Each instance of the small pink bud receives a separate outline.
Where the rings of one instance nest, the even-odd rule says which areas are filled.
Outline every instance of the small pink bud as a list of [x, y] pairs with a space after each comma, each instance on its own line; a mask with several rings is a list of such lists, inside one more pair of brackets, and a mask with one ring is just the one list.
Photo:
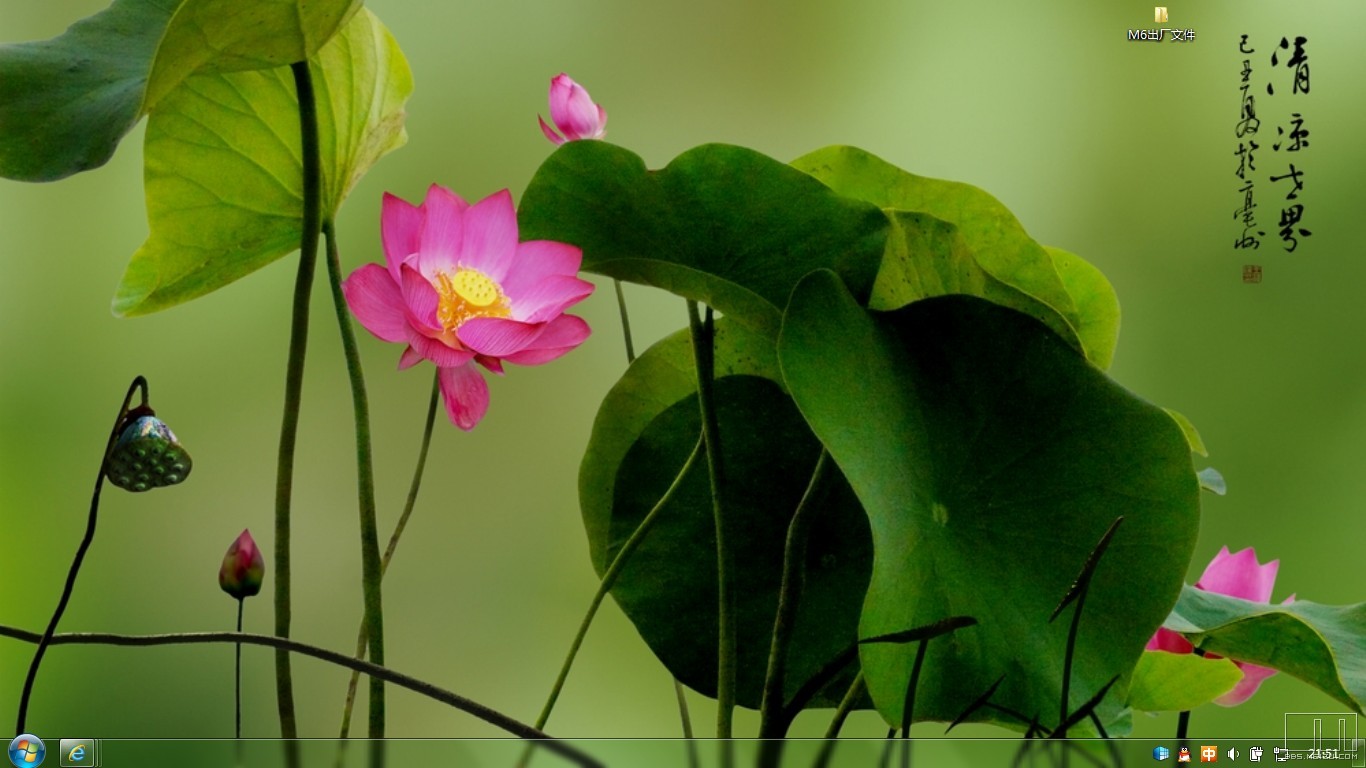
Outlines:
[[589, 93], [566, 74], [562, 73], [552, 79], [549, 92], [549, 102], [552, 119], [562, 136], [538, 116], [541, 129], [548, 139], [556, 144], [583, 139], [602, 139], [605, 135], [607, 115], [604, 109], [593, 101]]
[[227, 550], [219, 574], [219, 585], [226, 593], [240, 600], [259, 594], [264, 576], [264, 561], [261, 553], [248, 530], [244, 530]]

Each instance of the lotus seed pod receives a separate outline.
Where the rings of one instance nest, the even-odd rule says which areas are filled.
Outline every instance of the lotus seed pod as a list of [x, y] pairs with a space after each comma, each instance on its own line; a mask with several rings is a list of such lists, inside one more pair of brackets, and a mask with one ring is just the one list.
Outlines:
[[142, 492], [153, 488], [179, 484], [185, 480], [192, 468], [192, 460], [168, 426], [154, 415], [144, 414], [129, 418], [110, 452], [106, 474], [111, 482], [127, 491]]

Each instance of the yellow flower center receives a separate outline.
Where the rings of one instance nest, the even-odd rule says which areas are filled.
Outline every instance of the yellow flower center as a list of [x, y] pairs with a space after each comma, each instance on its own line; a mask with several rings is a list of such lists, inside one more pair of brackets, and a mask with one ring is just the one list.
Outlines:
[[507, 298], [497, 283], [477, 270], [462, 268], [453, 273], [440, 272], [436, 276], [436, 288], [439, 295], [437, 319], [447, 331], [453, 331], [466, 321], [478, 317], [493, 317], [504, 318], [510, 315]]

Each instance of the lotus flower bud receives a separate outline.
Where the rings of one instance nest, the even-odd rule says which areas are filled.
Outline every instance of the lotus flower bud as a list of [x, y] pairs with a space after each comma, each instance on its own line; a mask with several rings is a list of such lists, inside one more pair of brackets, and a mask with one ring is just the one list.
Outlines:
[[239, 600], [258, 594], [261, 588], [265, 567], [263, 557], [248, 530], [244, 530], [226, 552], [219, 574], [219, 585], [226, 593]]

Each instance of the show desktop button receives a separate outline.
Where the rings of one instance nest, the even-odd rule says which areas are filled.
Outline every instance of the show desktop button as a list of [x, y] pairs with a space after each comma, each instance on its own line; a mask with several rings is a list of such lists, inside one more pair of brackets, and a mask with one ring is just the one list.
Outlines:
[[98, 740], [90, 739], [61, 739], [59, 743], [59, 768], [97, 768], [99, 764], [99, 745]]

